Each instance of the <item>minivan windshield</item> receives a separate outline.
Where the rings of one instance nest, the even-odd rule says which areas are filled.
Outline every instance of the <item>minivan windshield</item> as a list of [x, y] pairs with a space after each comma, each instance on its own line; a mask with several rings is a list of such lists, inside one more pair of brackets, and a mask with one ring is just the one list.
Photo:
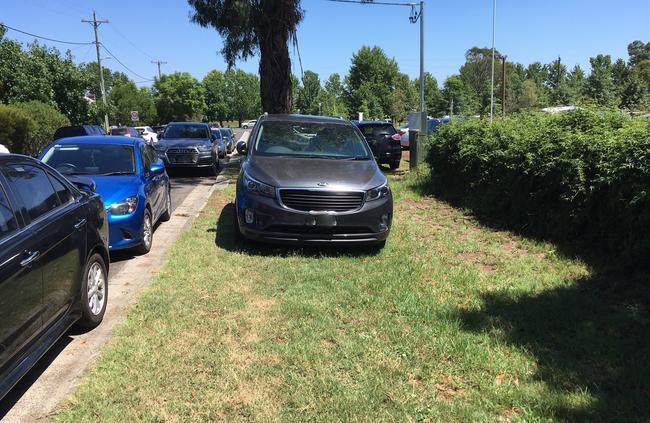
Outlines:
[[109, 144], [80, 144], [76, 145], [66, 144], [58, 144], [49, 149], [43, 157], [42, 161], [65, 175], [104, 175], [135, 174], [134, 148], [129, 145]]
[[372, 157], [366, 145], [352, 125], [347, 124], [315, 122], [264, 121], [259, 128], [254, 145], [254, 152], [259, 155], [270, 156], [290, 156], [308, 158], [323, 158], [368, 160]]
[[181, 125], [168, 125], [164, 133], [164, 139], [177, 139], [181, 138], [194, 139], [206, 139], [210, 138], [207, 126], [203, 125], [187, 125], [185, 124]]

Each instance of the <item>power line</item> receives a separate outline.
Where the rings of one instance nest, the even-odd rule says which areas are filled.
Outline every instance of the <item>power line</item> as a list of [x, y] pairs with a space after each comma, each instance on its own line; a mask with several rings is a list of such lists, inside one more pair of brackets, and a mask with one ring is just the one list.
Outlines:
[[0, 25], [10, 30], [34, 37], [36, 38], [58, 43], [74, 45], [89, 45], [94, 43], [92, 42], [77, 42], [65, 41], [41, 36], [21, 30], [7, 25], [1, 22]]
[[417, 5], [417, 3], [411, 3], [389, 2], [385, 2], [369, 0], [324, 0], [326, 1], [344, 3], [368, 4], [375, 5], [398, 6], [406, 6], [411, 7]]
[[109, 27], [113, 30], [121, 37], [125, 40], [134, 48], [144, 55], [153, 60], [156, 58], [146, 52], [135, 44], [127, 37], [114, 25], [113, 25]]
[[144, 80], [152, 80], [152, 79], [141, 75], [132, 70], [121, 61], [102, 43], [100, 43], [101, 47], [113, 58], [125, 69], [132, 74]]

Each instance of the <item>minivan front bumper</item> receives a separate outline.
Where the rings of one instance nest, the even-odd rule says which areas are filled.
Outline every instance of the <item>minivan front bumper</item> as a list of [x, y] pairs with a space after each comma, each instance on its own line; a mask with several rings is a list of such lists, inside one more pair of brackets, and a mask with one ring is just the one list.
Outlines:
[[287, 244], [318, 245], [346, 244], [363, 245], [376, 245], [386, 240], [390, 232], [393, 214], [393, 206], [391, 194], [384, 198], [363, 203], [360, 209], [344, 213], [322, 212], [307, 212], [290, 209], [281, 205], [277, 199], [249, 193], [238, 193], [236, 201], [236, 212], [240, 231], [245, 238], [263, 242]]

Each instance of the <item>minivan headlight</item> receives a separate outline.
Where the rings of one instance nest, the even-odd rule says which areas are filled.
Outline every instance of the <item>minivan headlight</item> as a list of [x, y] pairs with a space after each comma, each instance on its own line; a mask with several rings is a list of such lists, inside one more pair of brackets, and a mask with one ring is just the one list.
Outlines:
[[109, 207], [109, 212], [113, 215], [124, 215], [132, 213], [137, 209], [138, 200], [137, 196], [131, 196], [121, 201], [116, 203]]
[[265, 196], [273, 198], [275, 197], [275, 188], [269, 185], [256, 180], [244, 173], [243, 181], [244, 183], [244, 187], [248, 192]]
[[366, 196], [366, 201], [371, 201], [376, 200], [387, 197], [390, 193], [390, 189], [387, 182], [377, 187], [369, 190], [368, 189]]

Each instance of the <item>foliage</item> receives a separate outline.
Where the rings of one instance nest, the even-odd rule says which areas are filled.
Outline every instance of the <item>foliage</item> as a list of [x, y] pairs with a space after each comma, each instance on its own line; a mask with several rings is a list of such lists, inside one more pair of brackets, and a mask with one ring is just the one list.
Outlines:
[[20, 150], [21, 153], [32, 156], [38, 155], [48, 144], [52, 142], [55, 131], [60, 127], [70, 125], [69, 119], [54, 107], [50, 105], [36, 101], [16, 104], [17, 106], [28, 114], [31, 120], [28, 136], [26, 142]]
[[321, 102], [321, 85], [318, 73], [309, 70], [305, 70], [303, 77], [302, 84], [296, 91], [296, 108], [303, 114], [308, 114], [315, 115], [319, 114], [319, 102]]
[[20, 108], [13, 105], [0, 104], [0, 143], [6, 146], [12, 153], [23, 153], [25, 147], [29, 141], [30, 133], [33, 122], [29, 114]]
[[160, 122], [195, 120], [202, 120], [206, 107], [204, 99], [204, 90], [200, 83], [190, 74], [186, 72], [177, 72], [169, 75], [162, 75], [162, 77], [154, 82], [153, 91], [157, 111]]
[[295, 40], [296, 29], [303, 15], [299, 0], [276, 0], [238, 1], [188, 0], [189, 5], [193, 8], [192, 21], [204, 27], [211, 27], [217, 30], [224, 39], [222, 53], [230, 69], [234, 66], [237, 60], [249, 58], [259, 53], [260, 57], [259, 73], [261, 81], [260, 86], [261, 101], [264, 111], [271, 113], [288, 113], [292, 110], [291, 77], [291, 63], [288, 50], [288, 42]]
[[244, 119], [255, 118], [261, 114], [260, 99], [259, 91], [260, 87], [259, 79], [256, 74], [248, 73], [239, 69], [229, 69], [224, 74], [225, 84], [224, 91], [229, 118], [238, 121], [240, 125]]
[[[108, 97], [112, 107], [110, 115], [110, 121], [118, 125], [130, 125], [147, 124], [149, 125], [157, 123], [157, 114], [153, 98], [150, 90], [145, 87], [139, 88], [131, 81], [126, 81], [118, 80], [112, 89]], [[139, 122], [131, 122], [130, 111], [138, 111], [139, 115]]]
[[206, 116], [209, 121], [218, 121], [221, 123], [230, 118], [228, 106], [228, 100], [225, 89], [226, 84], [224, 76], [224, 72], [217, 70], [213, 70], [208, 72], [202, 81], [202, 85], [205, 91]]
[[556, 115], [525, 114], [498, 120], [491, 125], [482, 120], [457, 120], [437, 131], [428, 158], [432, 171], [432, 190], [460, 201], [481, 214], [505, 222], [510, 226], [544, 237], [590, 243], [615, 257], [644, 258], [650, 246], [650, 169], [646, 166], [650, 149], [650, 125], [646, 119], [632, 118], [618, 112], [603, 113], [586, 110], [578, 110], [571, 113]]

